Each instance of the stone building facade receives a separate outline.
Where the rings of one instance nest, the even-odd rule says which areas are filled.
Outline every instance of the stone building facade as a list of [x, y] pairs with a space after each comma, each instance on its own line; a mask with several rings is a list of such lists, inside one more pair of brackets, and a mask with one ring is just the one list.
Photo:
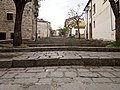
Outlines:
[[[0, 0], [0, 40], [4, 40], [13, 39], [14, 29], [15, 17], [16, 13], [15, 6], [13, 0]], [[35, 29], [36, 21], [34, 13], [35, 9], [33, 8], [35, 7], [33, 1], [28, 3], [27, 3], [24, 10], [23, 14], [22, 25], [21, 30], [22, 28], [22, 38], [25, 39], [33, 39], [35, 36], [36, 27]]]
[[52, 28], [51, 27], [51, 22], [46, 21], [42, 19], [37, 19], [37, 37], [39, 38], [43, 38], [50, 37], [51, 36], [51, 32]]

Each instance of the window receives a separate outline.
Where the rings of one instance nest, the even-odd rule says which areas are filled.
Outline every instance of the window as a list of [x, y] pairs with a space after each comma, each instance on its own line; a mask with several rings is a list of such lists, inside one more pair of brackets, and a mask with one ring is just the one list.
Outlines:
[[13, 13], [7, 13], [7, 20], [13, 20]]
[[94, 3], [93, 8], [93, 14], [97, 13], [96, 12], [96, 5]]
[[95, 21], [93, 21], [93, 25], [95, 29]]
[[92, 11], [90, 9], [89, 13], [90, 19], [92, 16]]
[[0, 40], [5, 40], [6, 38], [6, 33], [2, 32], [0, 32]]

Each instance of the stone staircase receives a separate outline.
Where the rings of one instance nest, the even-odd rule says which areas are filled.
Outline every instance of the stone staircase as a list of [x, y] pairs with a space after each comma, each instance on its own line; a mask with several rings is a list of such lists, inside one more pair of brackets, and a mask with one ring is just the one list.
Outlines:
[[[24, 39], [23, 42], [23, 43], [28, 44], [28, 46], [32, 47], [36, 47], [51, 46], [75, 46], [90, 47], [104, 47], [110, 43], [109, 41], [97, 40], [87, 40], [83, 39], [71, 38], [57, 37], [52, 37], [48, 38], [41, 38], [37, 40], [38, 41]], [[0, 44], [11, 44], [14, 42], [11, 40], [0, 40]]]
[[[0, 51], [0, 67], [4, 68], [15, 67], [27, 67], [46, 66], [67, 66], [71, 65], [92, 66], [120, 66], [120, 48], [110, 48], [104, 47], [110, 42], [99, 40], [90, 40], [65, 38], [61, 38], [57, 37], [58, 38], [42, 38], [36, 41], [28, 40], [24, 40], [23, 42], [31, 47], [25, 48], [1, 48]], [[12, 43], [12, 41], [1, 41], [0, 44], [5, 44]]]
[[90, 47], [104, 47], [110, 43], [109, 41], [95, 40], [87, 40], [83, 39], [69, 38], [55, 37], [51, 38], [42, 38], [37, 41], [33, 42], [35, 41], [25, 41], [23, 42], [27, 44], [31, 47], [40, 47], [43, 46], [41, 47], [46, 46], [75, 46]]

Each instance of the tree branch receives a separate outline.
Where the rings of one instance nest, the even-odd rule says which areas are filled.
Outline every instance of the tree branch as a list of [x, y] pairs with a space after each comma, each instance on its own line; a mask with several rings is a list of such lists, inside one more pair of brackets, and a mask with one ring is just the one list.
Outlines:
[[15, 4], [16, 5], [18, 1], [17, 0], [13, 0]]
[[22, 0], [26, 2], [24, 3], [30, 2], [33, 0]]
[[111, 6], [114, 14], [116, 18], [117, 17], [119, 16], [118, 6], [117, 6], [115, 1], [113, 0], [109, 0]]

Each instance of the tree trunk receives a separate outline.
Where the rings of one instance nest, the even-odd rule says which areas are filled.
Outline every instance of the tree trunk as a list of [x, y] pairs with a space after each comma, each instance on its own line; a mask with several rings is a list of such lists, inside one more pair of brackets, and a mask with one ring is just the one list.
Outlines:
[[79, 21], [80, 20], [77, 21], [78, 32], [79, 38], [78, 36], [79, 40], [81, 37], [80, 32]]
[[116, 27], [116, 41], [120, 41], [120, 16], [118, 17], [117, 17], [115, 21]]
[[80, 30], [79, 25], [78, 27], [79, 39], [81, 39]]
[[72, 35], [72, 29], [70, 27], [70, 32], [69, 37], [73, 36]]
[[115, 16], [115, 24], [116, 30], [115, 34], [117, 35], [115, 35], [116, 41], [120, 41], [120, 19], [119, 6], [119, 0], [116, 2], [114, 1], [116, 0], [109, 0], [111, 6], [114, 14]]
[[14, 33], [13, 46], [18, 46], [22, 44], [22, 36], [21, 31], [22, 17], [23, 13], [25, 5], [26, 4], [20, 3], [22, 4], [16, 4], [16, 15], [14, 29]]

